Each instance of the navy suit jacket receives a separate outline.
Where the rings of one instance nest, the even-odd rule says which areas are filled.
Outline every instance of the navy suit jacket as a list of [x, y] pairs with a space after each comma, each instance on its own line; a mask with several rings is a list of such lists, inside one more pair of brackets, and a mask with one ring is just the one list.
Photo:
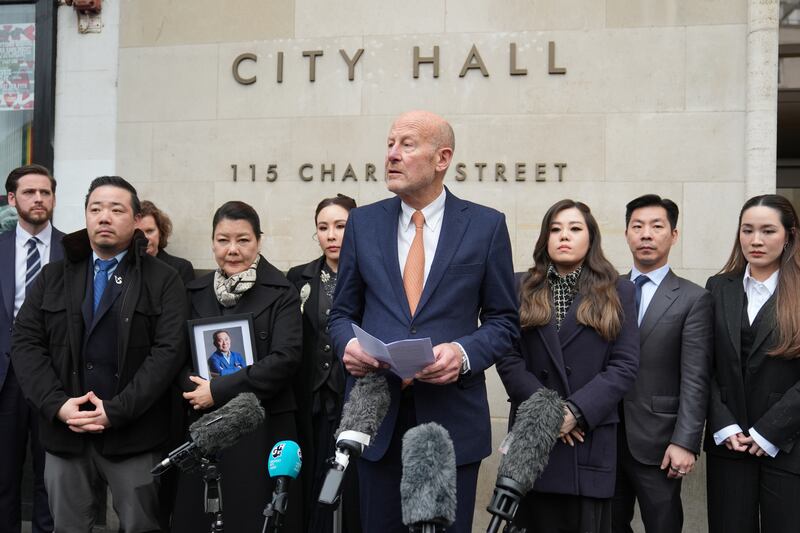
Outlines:
[[[14, 320], [14, 303], [16, 288], [15, 272], [16, 250], [16, 226], [8, 231], [0, 234], [0, 389], [2, 389], [7, 374], [10, 361], [11, 333]], [[52, 231], [49, 262], [53, 262], [63, 258], [63, 250], [60, 239], [65, 235], [54, 227]]]
[[534, 485], [534, 491], [578, 495], [599, 498], [609, 498], [614, 494], [617, 455], [616, 448], [619, 403], [634, 384], [639, 362], [640, 345], [634, 300], [634, 286], [629, 280], [619, 279], [616, 283], [624, 314], [622, 329], [614, 341], [606, 341], [593, 329], [577, 322], [577, 310], [582, 299], [581, 294], [577, 294], [558, 330], [554, 317], [548, 325], [524, 329], [517, 351], [498, 361], [497, 369], [511, 401], [510, 423], [513, 423], [518, 406], [535, 392], [544, 387], [557, 391], [562, 398], [572, 401], [583, 414], [588, 430], [584, 441], [572, 447], [558, 440], [551, 452], [547, 466]]
[[[434, 385], [416, 381], [412, 387], [418, 424], [436, 421], [448, 430], [454, 442], [457, 465], [479, 461], [491, 453], [491, 433], [484, 370], [509, 351], [518, 337], [518, 322], [510, 241], [504, 215], [495, 210], [459, 199], [447, 191], [442, 225], [436, 252], [415, 316], [411, 316], [403, 285], [397, 250], [397, 234], [401, 203], [398, 196], [353, 210], [348, 220], [340, 255], [337, 288], [330, 317], [331, 335], [336, 352], [340, 358], [348, 341], [354, 336], [351, 324], [359, 324], [364, 330], [387, 343], [402, 339], [430, 337], [434, 346], [446, 342], [459, 342], [468, 354], [472, 373], [449, 385]], [[401, 381], [395, 376], [389, 375], [391, 402], [389, 410], [374, 439], [362, 456], [374, 462], [383, 457], [391, 441], [399, 406]], [[348, 374], [348, 391], [355, 380]]]

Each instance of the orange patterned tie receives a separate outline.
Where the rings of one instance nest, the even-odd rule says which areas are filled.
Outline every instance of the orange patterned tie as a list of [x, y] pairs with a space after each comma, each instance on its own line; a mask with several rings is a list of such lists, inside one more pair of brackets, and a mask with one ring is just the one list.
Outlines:
[[423, 213], [417, 209], [411, 217], [416, 229], [415, 235], [409, 250], [403, 273], [403, 282], [408, 301], [412, 317], [415, 312], [423, 291], [424, 279], [425, 258], [423, 236], [423, 231], [425, 219]]

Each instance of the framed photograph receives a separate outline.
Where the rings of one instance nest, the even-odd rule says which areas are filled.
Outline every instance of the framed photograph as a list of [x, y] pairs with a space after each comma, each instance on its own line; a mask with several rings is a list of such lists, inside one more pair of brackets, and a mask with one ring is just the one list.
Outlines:
[[248, 314], [241, 314], [199, 319], [188, 321], [189, 334], [192, 352], [194, 368], [198, 375], [210, 381], [219, 376], [235, 373], [252, 364], [255, 359], [255, 346], [254, 341], [252, 315]]

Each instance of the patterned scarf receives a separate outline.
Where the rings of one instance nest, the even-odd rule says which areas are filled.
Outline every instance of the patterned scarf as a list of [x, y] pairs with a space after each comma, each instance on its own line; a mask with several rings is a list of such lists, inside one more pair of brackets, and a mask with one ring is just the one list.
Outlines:
[[257, 274], [256, 270], [260, 257], [258, 255], [255, 260], [249, 268], [244, 271], [228, 277], [224, 274], [221, 268], [216, 271], [214, 277], [214, 288], [216, 297], [219, 303], [224, 307], [228, 308], [236, 305], [244, 293], [255, 285]]
[[556, 316], [557, 330], [560, 326], [570, 307], [577, 293], [577, 285], [582, 268], [581, 265], [574, 271], [564, 276], [560, 276], [552, 263], [548, 268], [547, 277], [551, 291], [556, 312]]

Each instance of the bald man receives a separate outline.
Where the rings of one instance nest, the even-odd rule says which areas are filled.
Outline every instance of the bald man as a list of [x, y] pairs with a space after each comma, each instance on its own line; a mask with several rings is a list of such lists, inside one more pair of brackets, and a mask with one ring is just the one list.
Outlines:
[[518, 322], [510, 241], [504, 215], [495, 210], [456, 198], [442, 183], [453, 157], [455, 140], [452, 128], [443, 118], [427, 111], [411, 111], [396, 118], [388, 134], [384, 181], [395, 197], [353, 210], [348, 220], [340, 256], [337, 288], [330, 317], [332, 342], [348, 373], [348, 391], [355, 379], [379, 370], [381, 365], [354, 340], [352, 323], [385, 341], [431, 337], [435, 361], [407, 382], [389, 374], [391, 406], [375, 438], [358, 462], [363, 531], [404, 532], [400, 507], [401, 447], [403, 433], [420, 423], [437, 422], [447, 429], [454, 442], [457, 468], [457, 518], [449, 532], [470, 533], [480, 461], [491, 453], [491, 433], [484, 371], [509, 351], [516, 340]]

